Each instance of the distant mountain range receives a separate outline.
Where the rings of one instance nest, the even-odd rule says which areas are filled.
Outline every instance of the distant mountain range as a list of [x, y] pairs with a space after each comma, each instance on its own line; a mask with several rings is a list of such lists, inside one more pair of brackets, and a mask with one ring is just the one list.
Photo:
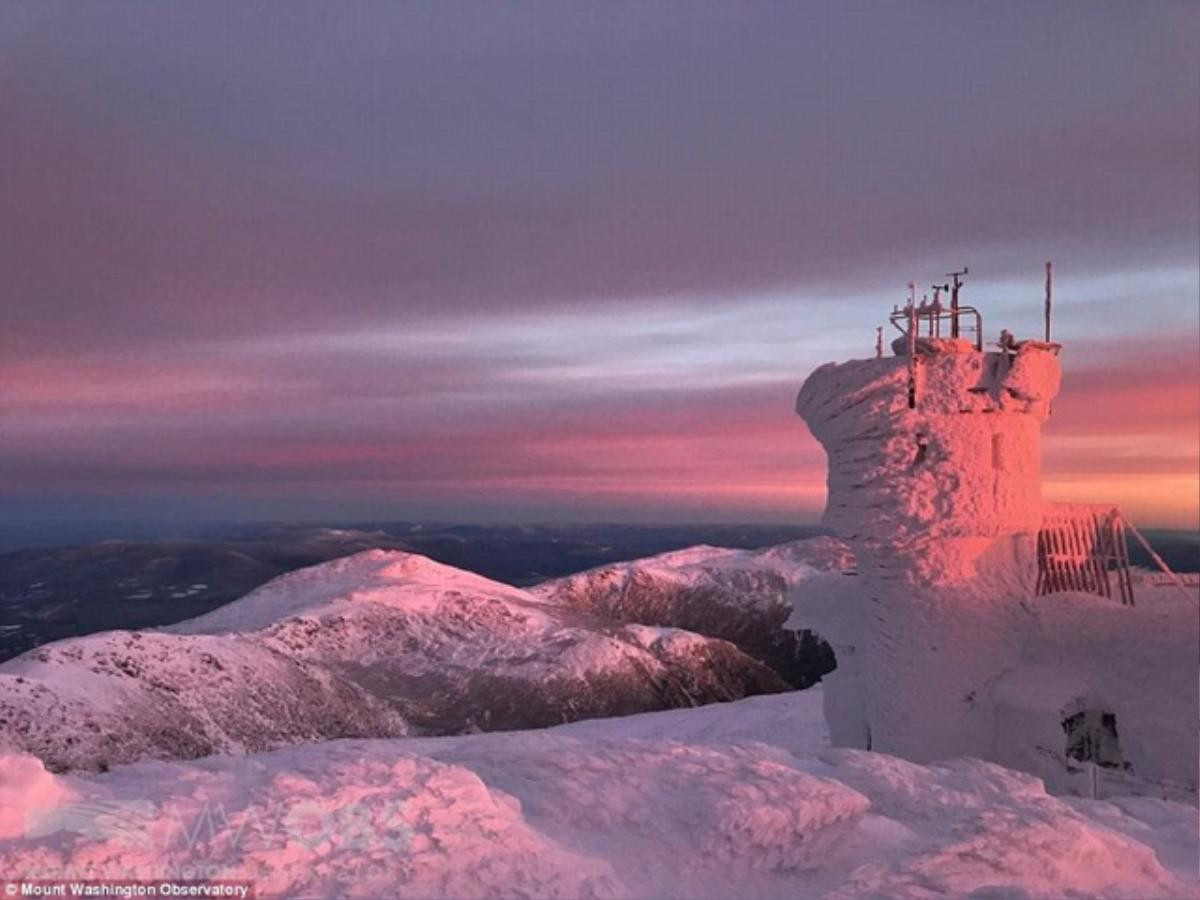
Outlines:
[[649, 625], [676, 627], [727, 640], [768, 665], [795, 687], [808, 688], [836, 666], [833, 651], [825, 641], [811, 631], [784, 628], [793, 610], [787, 593], [817, 574], [855, 574], [855, 561], [848, 546], [834, 537], [822, 536], [787, 543], [761, 550], [746, 550], [700, 545], [647, 558], [603, 566], [536, 585], [530, 591], [541, 599], [595, 615]]
[[[200, 615], [237, 599], [283, 573], [371, 549], [407, 551], [514, 586], [530, 586], [586, 571], [701, 545], [738, 549], [764, 548], [825, 534], [819, 527], [730, 525], [676, 526], [571, 524], [524, 526], [433, 525], [414, 523], [361, 523], [336, 529], [293, 525], [237, 526], [224, 535], [140, 541], [116, 540], [62, 547], [31, 547], [0, 554], [0, 661], [56, 639], [106, 630], [162, 626]], [[752, 640], [729, 630], [749, 626], [746, 619], [697, 622], [694, 609], [683, 617], [650, 607], [650, 597], [643, 589], [648, 573], [640, 570], [633, 582], [643, 586], [624, 592], [625, 602], [642, 603], [644, 623], [675, 625], [725, 637], [770, 663], [794, 685], [810, 684], [817, 670], [831, 663], [817, 660], [802, 633], [758, 630]], [[1189, 532], [1147, 531], [1158, 551], [1177, 572], [1200, 572], [1200, 537]], [[1139, 545], [1130, 546], [1133, 564], [1150, 566], [1150, 560]], [[594, 602], [579, 594], [574, 602]]]
[[159, 631], [112, 631], [60, 640], [0, 664], [0, 747], [35, 754], [54, 770], [99, 769], [143, 758], [189, 759], [214, 753], [256, 752], [284, 745], [347, 737], [383, 737], [536, 728], [579, 719], [700, 705], [789, 689], [778, 675], [728, 642], [677, 629], [619, 622], [539, 599], [525, 591], [403, 551], [372, 550], [283, 575], [244, 597], [207, 614]]
[[[123, 542], [18, 551], [0, 557], [1, 629], [9, 661], [0, 663], [0, 744], [36, 754], [55, 769], [94, 769], [143, 757], [186, 758], [217, 752], [254, 752], [274, 746], [340, 737], [376, 737], [532, 728], [578, 719], [694, 705], [811, 685], [835, 666], [833, 653], [819, 635], [787, 628], [789, 591], [827, 594], [856, 575], [853, 555], [843, 543], [825, 534], [776, 543], [781, 529], [712, 528], [705, 535], [727, 544], [775, 543], [764, 549], [696, 545], [633, 557], [697, 537], [696, 530], [625, 527], [435, 528], [415, 525], [366, 530], [275, 527], [224, 539]], [[468, 559], [475, 568], [537, 583], [524, 588], [443, 562]], [[1186, 570], [1186, 548], [1158, 540], [1162, 552]]]
[[704, 543], [737, 548], [763, 547], [823, 533], [820, 528], [763, 526], [644, 526], [630, 525], [442, 526], [412, 523], [362, 523], [342, 528], [276, 525], [241, 527], [225, 535], [153, 540], [112, 540], [62, 547], [32, 547], [0, 554], [0, 661], [52, 640], [109, 629], [132, 629], [165, 625], [202, 614], [244, 595], [283, 573], [370, 549], [405, 550], [515, 586], [526, 586], [603, 565]]

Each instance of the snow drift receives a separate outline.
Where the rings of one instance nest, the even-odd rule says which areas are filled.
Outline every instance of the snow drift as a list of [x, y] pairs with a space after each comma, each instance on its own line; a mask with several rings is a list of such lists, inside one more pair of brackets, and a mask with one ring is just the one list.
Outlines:
[[0, 758], [0, 791], [7, 772], [36, 770], [38, 788], [13, 797], [9, 818], [21, 814], [25, 828], [0, 839], [0, 868], [11, 878], [251, 878], [260, 896], [353, 897], [855, 897], [1006, 896], [1185, 897], [1197, 890], [1195, 808], [1146, 799], [1111, 803], [1051, 798], [1037, 779], [972, 759], [923, 766], [873, 752], [822, 750], [818, 689], [704, 708], [585, 722], [549, 730], [404, 740], [340, 741], [244, 757], [211, 757], [189, 763], [143, 762], [97, 776], [50, 776], [28, 757]]

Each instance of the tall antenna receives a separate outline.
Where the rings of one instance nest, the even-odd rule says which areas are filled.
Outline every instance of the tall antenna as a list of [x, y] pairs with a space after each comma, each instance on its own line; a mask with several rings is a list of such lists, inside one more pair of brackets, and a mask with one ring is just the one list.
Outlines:
[[1045, 264], [1045, 306], [1044, 310], [1045, 320], [1045, 340], [1048, 344], [1051, 340], [1051, 321], [1052, 299], [1052, 262], [1048, 260]]
[[951, 277], [953, 280], [951, 287], [951, 338], [959, 338], [959, 323], [958, 319], [959, 299], [959, 292], [962, 285], [962, 277], [966, 276], [969, 271], [965, 265], [962, 270], [947, 273], [947, 277]]
[[908, 405], [910, 409], [916, 408], [916, 354], [918, 321], [916, 312], [915, 293], [915, 282], [909, 282], [908, 288], [909, 296], [906, 310], [908, 321], [907, 343], [908, 347]]

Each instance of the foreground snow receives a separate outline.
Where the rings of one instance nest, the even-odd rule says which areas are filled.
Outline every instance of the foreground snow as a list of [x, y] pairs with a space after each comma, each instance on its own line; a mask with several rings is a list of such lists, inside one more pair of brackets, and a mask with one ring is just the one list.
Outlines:
[[1196, 808], [1147, 799], [1106, 802], [1056, 799], [1032, 777], [970, 759], [925, 767], [876, 753], [827, 749], [818, 690], [704, 707], [575, 724], [546, 730], [437, 738], [330, 742], [241, 757], [212, 757], [188, 763], [141, 762], [95, 776], [52, 776], [28, 755], [0, 758], [0, 868], [10, 878], [82, 876], [117, 878], [216, 877], [253, 879], [261, 896], [783, 897], [1067, 896], [1170, 897], [1196, 893]]

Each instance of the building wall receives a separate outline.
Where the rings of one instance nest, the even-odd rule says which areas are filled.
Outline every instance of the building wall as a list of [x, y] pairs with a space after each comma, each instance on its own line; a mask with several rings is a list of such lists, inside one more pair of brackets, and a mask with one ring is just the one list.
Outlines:
[[907, 357], [858, 361], [818, 368], [801, 389], [796, 408], [829, 455], [829, 498], [824, 520], [857, 552], [862, 594], [862, 633], [854, 648], [857, 670], [832, 702], [840, 709], [853, 706], [847, 690], [857, 688], [871, 748], [922, 760], [960, 754], [986, 755], [992, 744], [992, 716], [985, 703], [988, 685], [1019, 653], [1020, 620], [1026, 615], [1019, 601], [1033, 592], [1035, 535], [1041, 520], [1040, 426], [1060, 381], [1057, 360], [1044, 350], [1023, 351], [1015, 360], [949, 342], [923, 342], [916, 369], [916, 405], [909, 408], [909, 370]]
[[803, 385], [796, 408], [829, 455], [827, 523], [854, 548], [860, 574], [851, 597], [845, 590], [834, 602], [799, 599], [793, 624], [814, 626], [831, 641], [845, 670], [826, 683], [827, 716], [835, 743], [890, 752], [920, 761], [963, 755], [979, 756], [1040, 775], [1057, 790], [1079, 789], [1083, 768], [1068, 758], [1064, 718], [1083, 709], [1114, 718], [1125, 768], [1111, 775], [1196, 790], [1197, 706], [1200, 701], [1200, 592], [1190, 600], [1172, 589], [1141, 587], [1136, 607], [1089, 595], [1034, 596], [1037, 532], [1042, 520], [1040, 429], [1061, 383], [1058, 359], [1045, 349], [1028, 345], [1015, 358], [978, 352], [955, 341], [923, 341], [916, 363], [916, 407], [909, 408], [909, 370], [906, 356], [822, 366]]
[[1052, 789], [1073, 790], [1087, 787], [1079, 761], [1066, 758], [1065, 717], [1085, 709], [1113, 715], [1124, 766], [1101, 774], [1131, 789], [1164, 783], [1170, 788], [1195, 794], [1200, 746], [1197, 712], [1200, 707], [1200, 648], [1200, 590], [1185, 598], [1173, 585], [1153, 586], [1143, 583], [1137, 587], [1135, 607], [1087, 594], [1057, 594], [1038, 598], [1032, 606], [1037, 628], [1023, 642], [1020, 660], [995, 683], [994, 698], [997, 722], [991, 757], [1000, 763], [1040, 775]]

